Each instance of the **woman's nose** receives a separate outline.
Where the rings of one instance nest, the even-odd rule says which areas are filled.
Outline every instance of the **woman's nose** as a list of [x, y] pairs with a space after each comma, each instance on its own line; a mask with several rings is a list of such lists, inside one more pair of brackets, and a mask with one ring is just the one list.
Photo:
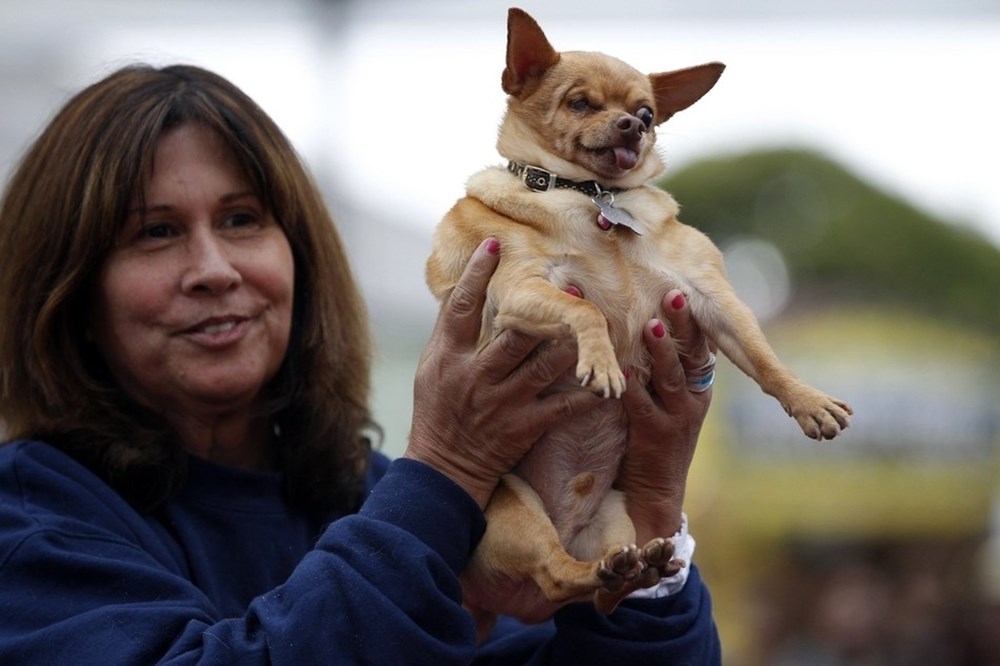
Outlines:
[[182, 287], [185, 292], [219, 294], [231, 289], [241, 282], [241, 274], [234, 265], [231, 255], [231, 249], [226, 246], [225, 242], [209, 229], [193, 231], [188, 240], [186, 251], [186, 268], [182, 282]]

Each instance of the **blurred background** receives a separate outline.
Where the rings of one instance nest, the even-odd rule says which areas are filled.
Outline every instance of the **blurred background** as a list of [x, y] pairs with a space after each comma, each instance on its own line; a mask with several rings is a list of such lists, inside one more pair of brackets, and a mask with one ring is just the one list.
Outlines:
[[[704, 230], [724, 249], [732, 280], [759, 317], [779, 355], [804, 379], [851, 403], [857, 415], [844, 437], [822, 445], [803, 438], [778, 405], [724, 362], [690, 483], [688, 511], [699, 546], [697, 556], [712, 593], [728, 664], [1000, 664], [1000, 189], [997, 70], [1000, 65], [1000, 4], [995, 0], [701, 0], [696, 3], [667, 0], [538, 0], [524, 2], [558, 50], [604, 50], [645, 71], [663, 71], [717, 59], [729, 65], [719, 85], [701, 101], [660, 128], [658, 144], [668, 160], [665, 186], [682, 202], [682, 220]], [[432, 229], [477, 169], [500, 162], [493, 146], [505, 99], [498, 83], [504, 60], [507, 2], [356, 0], [0, 0], [0, 181], [5, 182], [22, 152], [69, 95], [127, 62], [190, 62], [217, 70], [251, 94], [283, 127], [325, 189], [370, 307], [378, 342], [375, 407], [390, 455], [402, 453], [408, 429], [413, 372], [437, 309], [422, 280]]]

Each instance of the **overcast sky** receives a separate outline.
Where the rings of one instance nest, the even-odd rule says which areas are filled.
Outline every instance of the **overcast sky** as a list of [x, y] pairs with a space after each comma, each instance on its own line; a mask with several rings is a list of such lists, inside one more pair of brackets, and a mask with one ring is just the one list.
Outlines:
[[[926, 1], [893, 14], [877, 3], [864, 3], [872, 12], [850, 12], [858, 3], [803, 4], [792, 14], [773, 9], [754, 16], [749, 7], [768, 3], [698, 3], [702, 11], [688, 10], [680, 20], [666, 13], [616, 11], [615, 21], [601, 15], [590, 2], [574, 13], [550, 9], [536, 16], [556, 49], [602, 50], [621, 57], [643, 71], [660, 71], [717, 59], [729, 66], [718, 85], [705, 98], [661, 127], [659, 144], [673, 167], [707, 155], [785, 144], [819, 147], [888, 190], [938, 214], [978, 227], [1000, 244], [1000, 188], [995, 184], [1000, 150], [1000, 99], [994, 82], [1000, 61], [1000, 21], [971, 16], [974, 8]], [[372, 203], [398, 214], [407, 211], [414, 224], [431, 224], [460, 192], [466, 176], [483, 165], [498, 162], [493, 142], [505, 99], [498, 83], [504, 55], [505, 31], [502, 2], [494, 4], [496, 16], [468, 23], [408, 16], [403, 21], [387, 11], [359, 22], [348, 32], [334, 118], [343, 119], [343, 129], [333, 131], [334, 161], [351, 197], [386, 191], [383, 155], [390, 151], [416, 165], [414, 177], [392, 181], [397, 196], [379, 196]], [[718, 6], [743, 7], [735, 19]]]
[[[499, 160], [493, 145], [504, 102], [498, 76], [503, 66], [507, 2], [446, 0], [337, 2], [257, 0], [232, 1], [0, 0], [0, 95], [5, 109], [0, 120], [0, 177], [64, 96], [120, 64], [136, 60], [196, 62], [219, 71], [249, 91], [280, 123], [312, 165], [351, 207], [428, 232], [459, 195], [469, 174]], [[822, 149], [881, 186], [934, 213], [980, 229], [1000, 245], [1000, 187], [996, 185], [1000, 109], [995, 80], [1000, 58], [1000, 2], [941, 0], [811, 2], [799, 0], [703, 0], [699, 2], [552, 0], [520, 3], [537, 18], [557, 49], [604, 50], [646, 71], [658, 71], [722, 59], [729, 67], [718, 85], [704, 99], [663, 126], [659, 143], [673, 169], [704, 156], [788, 143]]]

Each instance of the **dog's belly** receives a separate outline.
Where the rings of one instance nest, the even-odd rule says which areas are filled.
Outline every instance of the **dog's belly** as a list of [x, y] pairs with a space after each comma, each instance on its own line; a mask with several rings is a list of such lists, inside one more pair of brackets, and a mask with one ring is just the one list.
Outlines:
[[[601, 558], [609, 544], [604, 522], [597, 518], [611, 491], [626, 450], [628, 425], [621, 400], [609, 399], [550, 433], [535, 445], [514, 471], [530, 485], [539, 496], [567, 551], [578, 560]], [[670, 288], [678, 287], [678, 278], [636, 251], [613, 243], [603, 253], [590, 256], [586, 269], [580, 264], [579, 255], [568, 252], [555, 253], [550, 277], [557, 286], [573, 285], [581, 290], [585, 299], [595, 304], [605, 316], [609, 334], [621, 367], [630, 369], [643, 383], [648, 376], [650, 359], [642, 339], [642, 328], [649, 318], [662, 315], [660, 301]], [[565, 383], [556, 390], [584, 390], [570, 372]]]
[[[516, 468], [515, 473], [528, 482], [539, 496], [567, 551], [576, 558], [584, 560], [600, 557], [607, 545], [596, 517], [611, 490], [626, 448], [627, 426], [623, 408], [619, 400], [606, 400], [593, 409], [538, 442]], [[584, 390], [574, 386], [571, 390]]]

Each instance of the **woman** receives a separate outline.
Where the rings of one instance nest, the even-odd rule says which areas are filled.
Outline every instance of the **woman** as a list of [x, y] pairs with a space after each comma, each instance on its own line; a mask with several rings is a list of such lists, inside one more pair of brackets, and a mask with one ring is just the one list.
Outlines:
[[[546, 388], [575, 364], [573, 353], [507, 331], [480, 352], [474, 347], [486, 285], [503, 249], [486, 239], [446, 304], [418, 369], [410, 440], [404, 458], [391, 463], [371, 448], [374, 426], [368, 409], [369, 345], [363, 308], [338, 237], [316, 188], [276, 125], [232, 83], [199, 68], [121, 69], [72, 98], [34, 143], [8, 185], [0, 211], [0, 417], [10, 442], [0, 450], [0, 663], [488, 663], [717, 662], [719, 650], [706, 592], [693, 566], [686, 581], [669, 581], [603, 617], [586, 605], [565, 608], [552, 622], [527, 629], [505, 621], [480, 648], [457, 579], [484, 529], [482, 510], [498, 482], [550, 425], [592, 406], [598, 398], [585, 392], [547, 396]], [[709, 353], [677, 291], [664, 298], [676, 335], [692, 352], [682, 359], [661, 322], [650, 321], [645, 337], [656, 363], [652, 392], [630, 382], [625, 402], [630, 418], [630, 457], [621, 477], [639, 533], [671, 534], [680, 529], [684, 482], [709, 397], [686, 389], [685, 368], [700, 367]]]

